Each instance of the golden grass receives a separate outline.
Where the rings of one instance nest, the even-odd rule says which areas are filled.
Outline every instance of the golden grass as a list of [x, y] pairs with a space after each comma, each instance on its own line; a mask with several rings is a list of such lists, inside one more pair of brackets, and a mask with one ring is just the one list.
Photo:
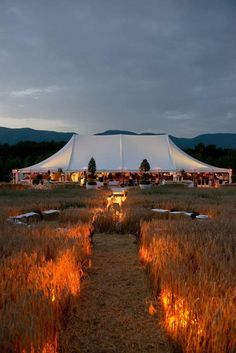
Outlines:
[[[235, 352], [236, 342], [236, 275], [235, 271], [236, 265], [236, 219], [229, 216], [226, 218], [226, 212], [222, 209], [228, 205], [221, 205], [222, 216], [209, 221], [193, 221], [189, 219], [167, 220], [154, 220], [148, 223], [144, 222], [141, 227], [141, 240], [139, 253], [142, 260], [147, 266], [154, 290], [164, 309], [163, 323], [168, 332], [186, 353], [222, 353]], [[232, 210], [228, 209], [229, 215]]]
[[[221, 189], [217, 190], [191, 190], [186, 188], [164, 186], [144, 193], [137, 189], [128, 191], [128, 197], [120, 212], [111, 212], [105, 209], [109, 191], [89, 191], [76, 187], [60, 187], [53, 190], [10, 190], [3, 188], [0, 193], [0, 352], [47, 353], [60, 351], [60, 340], [66, 340], [60, 332], [65, 332], [67, 317], [80, 290], [80, 283], [91, 252], [89, 236], [94, 229], [87, 223], [92, 221], [95, 232], [139, 234], [141, 229], [140, 256], [147, 266], [156, 296], [162, 305], [164, 314], [163, 321], [166, 330], [187, 353], [234, 353], [233, 347], [236, 343], [236, 311], [236, 279], [235, 275], [236, 261], [235, 217], [236, 209], [234, 190]], [[59, 220], [49, 223], [44, 223], [31, 227], [17, 226], [6, 224], [7, 217], [34, 210], [42, 211], [49, 208], [61, 209]], [[184, 216], [163, 215], [152, 212], [151, 208], [177, 209], [202, 213], [210, 215], [210, 220], [192, 220]]]
[[5, 220], [8, 217], [17, 215], [23, 213], [40, 210], [41, 211], [49, 209], [58, 209], [63, 210], [69, 208], [94, 208], [106, 206], [106, 199], [109, 192], [108, 190], [90, 191], [86, 190], [78, 186], [68, 187], [64, 186], [49, 190], [34, 190], [30, 189], [22, 190], [6, 189], [0, 190], [0, 222]]
[[151, 220], [156, 215], [152, 211], [144, 208], [139, 207], [135, 207], [131, 209], [123, 207], [120, 212], [116, 211], [105, 210], [95, 213], [93, 218], [93, 222], [94, 228], [96, 233], [118, 233], [125, 234], [129, 233], [133, 234], [138, 235], [140, 227], [140, 219], [147, 220]]
[[2, 225], [0, 240], [0, 352], [43, 352], [47, 353], [56, 352], [60, 333], [60, 328], [69, 310], [74, 299], [79, 293], [81, 280], [91, 252], [89, 236], [92, 230], [90, 225], [85, 224], [66, 229], [57, 229], [45, 225], [35, 228], [16, 227], [11, 225]]

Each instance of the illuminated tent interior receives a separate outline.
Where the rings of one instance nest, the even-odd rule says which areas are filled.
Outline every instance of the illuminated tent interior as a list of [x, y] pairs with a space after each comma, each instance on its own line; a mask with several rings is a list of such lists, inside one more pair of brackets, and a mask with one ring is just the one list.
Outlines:
[[91, 157], [94, 157], [98, 171], [104, 171], [115, 172], [128, 171], [132, 172], [139, 171], [139, 167], [142, 160], [146, 158], [150, 164], [152, 172], [171, 172], [183, 170], [187, 172], [230, 173], [231, 169], [218, 168], [207, 164], [195, 159], [184, 152], [174, 144], [168, 135], [96, 135], [84, 136], [75, 134], [61, 150], [45, 160], [39, 163], [20, 170], [21, 173], [26, 173], [54, 171], [62, 170], [64, 172], [83, 171], [87, 169], [88, 163]]

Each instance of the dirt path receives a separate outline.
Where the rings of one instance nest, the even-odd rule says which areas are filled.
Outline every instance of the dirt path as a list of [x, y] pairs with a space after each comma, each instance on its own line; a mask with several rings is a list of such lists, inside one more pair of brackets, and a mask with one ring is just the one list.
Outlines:
[[89, 272], [89, 276], [83, 283], [78, 307], [69, 322], [66, 334], [68, 340], [66, 345], [68, 353], [89, 353], [170, 353], [171, 351], [166, 339], [165, 335], [158, 326], [158, 319], [149, 315], [148, 310], [151, 298], [151, 295], [143, 269], [139, 262], [137, 254], [137, 247], [134, 243], [135, 238], [130, 235], [113, 235], [99, 234], [94, 236], [94, 243], [92, 263], [92, 267]]

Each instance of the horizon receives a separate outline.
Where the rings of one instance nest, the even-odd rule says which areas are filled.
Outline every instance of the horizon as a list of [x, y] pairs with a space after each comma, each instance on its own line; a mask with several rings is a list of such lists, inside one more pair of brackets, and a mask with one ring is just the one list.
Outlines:
[[85, 134], [77, 132], [71, 131], [62, 131], [43, 129], [37, 129], [29, 127], [11, 127], [1, 126], [0, 124], [0, 128], [13, 129], [11, 130], [18, 129], [16, 130], [24, 129], [28, 129], [36, 131], [40, 131], [60, 133], [70, 134], [87, 135], [97, 135], [112, 131], [120, 131], [134, 133], [138, 135], [145, 134], [149, 134], [151, 133], [155, 135], [164, 134], [178, 138], [189, 139], [193, 139], [203, 135], [207, 135], [224, 134], [229, 134], [233, 135], [236, 134], [235, 132], [213, 132], [203, 133], [198, 135], [192, 136], [177, 136], [176, 134], [161, 132], [150, 132], [144, 131], [140, 132], [132, 130], [127, 130], [121, 129], [123, 130], [115, 129], [108, 129], [103, 131], [91, 133], [92, 134]]

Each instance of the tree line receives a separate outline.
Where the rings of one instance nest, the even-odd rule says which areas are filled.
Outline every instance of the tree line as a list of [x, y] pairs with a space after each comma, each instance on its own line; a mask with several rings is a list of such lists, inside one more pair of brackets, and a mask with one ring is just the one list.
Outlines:
[[216, 145], [205, 145], [202, 143], [200, 143], [193, 148], [186, 149], [185, 152], [197, 159], [211, 165], [223, 168], [228, 168], [233, 169], [233, 174], [235, 174], [236, 172], [236, 149], [235, 149], [216, 147]]
[[11, 173], [12, 169], [24, 168], [37, 163], [47, 158], [58, 151], [67, 143], [63, 141], [59, 142], [52, 141], [46, 142], [42, 142], [22, 141], [14, 145], [4, 144], [0, 144], [0, 181], [4, 181], [9, 182], [11, 179]]
[[[23, 168], [39, 162], [47, 158], [62, 148], [67, 143], [63, 141], [59, 142], [52, 141], [46, 142], [41, 142], [23, 141], [14, 145], [4, 144], [0, 144], [0, 181], [5, 181], [7, 182], [11, 180], [11, 173], [12, 169]], [[224, 168], [232, 168], [235, 175], [236, 167], [236, 149], [223, 148], [217, 147], [214, 145], [205, 145], [201, 143], [192, 148], [184, 151], [190, 155], [202, 161], [212, 165]]]

